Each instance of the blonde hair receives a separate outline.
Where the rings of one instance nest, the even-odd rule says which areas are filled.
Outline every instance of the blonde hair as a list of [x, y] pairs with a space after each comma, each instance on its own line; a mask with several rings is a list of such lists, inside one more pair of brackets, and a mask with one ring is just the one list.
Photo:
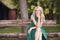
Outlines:
[[43, 8], [39, 6], [38, 6], [34, 8], [32, 16], [33, 15], [35, 18], [35, 10], [38, 9], [42, 12], [41, 13], [40, 17], [44, 17], [44, 21], [45, 21], [45, 17], [43, 12]]

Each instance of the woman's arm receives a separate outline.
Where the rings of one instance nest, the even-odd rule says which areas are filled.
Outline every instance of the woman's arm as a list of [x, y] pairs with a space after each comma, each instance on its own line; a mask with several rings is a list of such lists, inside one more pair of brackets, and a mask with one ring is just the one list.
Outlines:
[[[43, 17], [38, 17], [38, 26], [41, 27], [45, 21], [45, 16], [43, 15], [41, 16]], [[41, 18], [41, 20], [39, 19]]]
[[[35, 26], [36, 24], [36, 23], [35, 19], [33, 15], [31, 15], [31, 19], [33, 22]], [[28, 31], [29, 34], [33, 28], [34, 29], [37, 27], [31, 27]]]
[[31, 15], [31, 19], [35, 25], [36, 29], [38, 28], [38, 21], [37, 23], [33, 15]]
[[31, 19], [36, 26], [36, 24], [37, 23], [33, 15], [31, 15]]
[[40, 20], [40, 15], [38, 18], [38, 27], [39, 27], [41, 23]]

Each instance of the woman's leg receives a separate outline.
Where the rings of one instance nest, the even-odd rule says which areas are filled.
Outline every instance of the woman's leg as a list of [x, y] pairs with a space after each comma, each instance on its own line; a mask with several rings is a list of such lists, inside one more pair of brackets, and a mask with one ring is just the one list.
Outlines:
[[38, 40], [39, 36], [38, 30], [37, 32], [36, 30], [35, 36], [35, 40]]
[[36, 31], [35, 36], [35, 40], [42, 40], [42, 33], [40, 28], [39, 27]]
[[39, 36], [39, 40], [42, 40], [42, 32], [40, 30]]

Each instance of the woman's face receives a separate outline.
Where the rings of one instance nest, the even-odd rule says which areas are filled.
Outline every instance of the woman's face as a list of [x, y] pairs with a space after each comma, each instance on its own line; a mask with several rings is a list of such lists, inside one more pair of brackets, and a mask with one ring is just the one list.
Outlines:
[[35, 11], [36, 16], [40, 15], [41, 14], [41, 10], [37, 8]]

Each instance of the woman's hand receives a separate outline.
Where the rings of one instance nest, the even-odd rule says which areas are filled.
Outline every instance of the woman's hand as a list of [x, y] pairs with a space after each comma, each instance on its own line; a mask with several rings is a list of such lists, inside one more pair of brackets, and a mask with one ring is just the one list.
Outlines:
[[38, 12], [36, 16], [39, 18], [40, 18], [40, 14]]
[[38, 18], [40, 18], [40, 15], [38, 15]]
[[38, 23], [36, 23], [36, 29], [40, 28], [40, 27]]
[[36, 30], [38, 27], [38, 23], [36, 23]]

